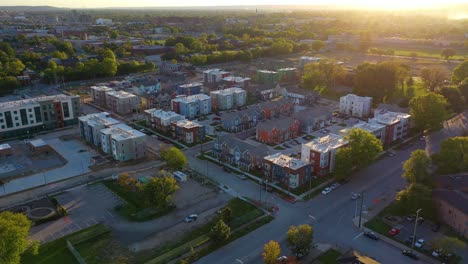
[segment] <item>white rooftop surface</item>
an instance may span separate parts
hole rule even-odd
[[[186,119],[182,120],[176,121],[176,126],[183,127],[183,128],[187,128],[202,127],[202,125],[196,122],[191,121]]]
[[[351,129],[354,128],[359,128],[365,130],[369,132],[374,132],[379,130],[385,128],[385,125],[380,124],[376,123],[372,123],[360,122],[356,124],[351,128],[346,128],[340,131],[344,131],[347,132]]]
[[[291,169],[296,170],[306,165],[307,165],[307,163],[301,160],[290,157],[286,155],[285,155],[278,153],[271,155],[263,158],[275,164],[279,165],[283,167],[287,167]]]
[[[339,98],[343,98],[357,100],[372,100],[372,97],[366,97],[360,96],[353,94],[349,94],[345,95]]]
[[[107,95],[118,98],[125,98],[136,97],[136,95],[123,91],[111,91],[107,92]]]
[[[89,88],[95,90],[100,91],[113,91],[114,89],[107,86],[101,85],[103,86],[93,86]]]
[[[298,69],[294,68],[290,67],[291,68],[285,68],[279,69],[276,71],[294,71]]]
[[[318,57],[303,56],[299,59],[304,60],[311,60],[318,61],[322,59]]]
[[[161,109],[157,109],[153,108],[153,109],[144,110],[144,111],[154,117],[157,117],[163,119],[168,119],[173,117],[182,116],[184,115],[181,115],[172,111],[165,111]]]
[[[304,145],[308,147],[312,150],[322,153],[325,153],[333,149],[335,149],[344,145],[348,143],[349,142],[342,137],[342,136],[334,134],[330,134],[328,135],[323,137],[317,138],[312,141],[305,144]]]
[[[202,86],[203,84],[199,82],[195,82],[197,83],[189,83],[181,85],[179,86],[182,88],[188,88],[193,87]]]
[[[38,97],[27,99],[12,101],[0,103],[0,109],[5,109],[21,107],[21,106],[34,105],[38,104],[39,101],[56,100],[64,100],[70,97],[79,97],[77,96],[69,96],[62,94],[57,94],[59,95],[54,95],[48,96]]]
[[[145,137],[147,135],[143,133],[128,126],[124,124],[118,124],[106,129],[101,130],[101,133],[106,134],[110,134],[113,139],[118,140],[125,140],[131,138]]]
[[[105,112],[101,112],[101,113],[90,114],[85,116],[79,117],[79,120],[84,121],[86,121],[89,125],[93,127],[97,125],[112,126],[120,123],[121,122],[111,117],[109,113]]]
[[[223,80],[225,81],[240,82],[248,80],[252,80],[250,78],[246,78],[237,76],[226,76],[228,77],[224,77]]]
[[[9,144],[5,143],[6,144],[0,144],[0,150],[12,149],[11,148],[11,146]]]
[[[396,112],[392,112],[383,110],[376,110],[375,113],[375,117],[371,119],[368,120],[371,122],[376,122],[384,124],[389,125],[399,122],[401,119],[405,119],[410,117],[410,115],[405,113]]]
[[[259,70],[256,72],[267,73],[272,73],[270,74],[278,73],[276,71],[264,70]]]
[[[36,139],[38,140],[32,140],[28,142],[34,147],[40,147],[49,145],[45,142],[45,141],[41,139]]]
[[[184,96],[177,97],[174,99],[172,99],[176,102],[183,102],[181,101],[188,102],[193,102],[199,100],[203,100],[210,99],[210,97],[204,94],[194,94],[196,95]]]

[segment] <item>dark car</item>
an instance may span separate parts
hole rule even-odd
[[[432,229],[431,227],[432,231],[436,232],[439,231],[441,225],[439,224],[441,223],[435,223],[432,227]]]
[[[379,236],[373,232],[365,232],[364,235],[365,236],[374,240],[379,240]]]
[[[408,250],[404,250],[403,249],[402,254],[414,260],[418,260],[420,258],[417,255]]]
[[[227,167],[223,167],[223,171],[227,172],[228,173],[232,172],[231,171],[231,169]]]

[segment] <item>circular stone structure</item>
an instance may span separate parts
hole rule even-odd
[[[40,208],[35,208],[29,211],[28,213],[28,217],[32,220],[37,220],[46,219],[52,216],[56,213],[54,209],[49,207],[38,207]]]

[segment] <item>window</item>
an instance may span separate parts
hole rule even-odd
[[[20,111],[21,121],[22,125],[26,125],[28,124],[28,120],[27,116],[26,109],[21,109]]]
[[[4,121],[4,119],[0,119],[0,123],[3,123]]]
[[[12,113],[17,114],[17,111],[16,110]]]
[[[9,128],[13,127],[13,122],[12,118],[11,113],[12,112],[8,111],[6,113],[5,111],[5,116],[6,124],[7,128]]]
[[[3,125],[0,127],[3,129],[5,129],[5,126]]]
[[[20,123],[15,123],[15,126],[20,126]]]
[[[15,117],[14,120],[17,121],[18,119],[18,117]]]
[[[32,109],[28,109],[28,112],[32,112]]]

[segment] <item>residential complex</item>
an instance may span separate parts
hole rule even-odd
[[[171,131],[173,139],[179,140],[185,143],[190,144],[202,142],[205,138],[205,127],[202,125],[196,122],[185,119],[184,120],[174,121],[171,124]]]
[[[94,103],[95,104],[102,107],[107,107],[106,97],[106,93],[112,91],[114,91],[114,89],[107,86],[93,86],[91,87],[90,88],[90,93]]]
[[[204,84],[196,82],[198,83],[190,83],[176,86],[176,91],[178,95],[188,95],[186,96],[192,95],[199,94],[203,92],[203,85]]]
[[[264,157],[264,172],[265,176],[272,182],[278,180],[291,188],[296,188],[305,183],[310,181],[312,176],[312,164],[305,162],[301,160],[277,153],[269,156]]]
[[[369,116],[371,112],[372,102],[372,97],[363,97],[352,94],[349,94],[344,96],[340,97],[340,101],[339,110],[342,113],[357,117],[367,117]]]
[[[211,113],[211,98],[204,94],[195,94],[197,95],[186,96],[184,95],[178,96],[171,101],[171,106],[173,111],[180,114],[185,116],[186,118],[191,119],[201,115],[206,115]]]
[[[222,79],[222,83],[227,87],[240,87],[244,89],[246,89],[249,87],[251,79],[249,78],[240,77],[236,76],[227,76]]]
[[[375,123],[359,122],[351,127],[351,128],[342,129],[340,132],[341,135],[346,135],[349,133],[350,129],[357,128],[362,129],[371,133],[382,142],[382,145],[386,145],[384,144],[388,141],[386,138],[386,126],[381,124]]]
[[[246,91],[241,88],[235,87],[227,88],[223,90],[219,90],[210,92],[210,95],[213,109],[222,110],[226,110],[245,105],[246,103],[246,99],[247,95]]]
[[[146,156],[146,135],[143,133],[128,126],[124,124],[118,124],[102,130],[101,131],[101,148],[104,153],[111,154],[114,159],[120,161],[125,161],[142,158]]]
[[[302,145],[301,152],[301,160],[307,163],[312,164],[314,173],[319,176],[323,176],[329,173],[333,172],[335,165],[335,156],[338,149],[348,144],[348,141],[343,138],[342,136],[334,134],[330,134],[321,138],[317,138],[310,142]]]
[[[171,127],[171,123],[177,121],[185,119],[185,117],[184,116],[171,111],[164,111],[160,109],[149,109],[144,111],[146,118],[147,125],[153,128],[162,132],[167,133],[170,131]]]
[[[130,114],[137,111],[139,104],[139,99],[136,95],[123,91],[107,91],[106,94],[106,100],[107,108],[117,113],[122,114]]]
[[[278,72],[274,71],[264,70],[257,70],[257,80],[260,82],[271,84],[274,84],[279,82],[281,78],[281,76]]]
[[[393,112],[388,111],[380,109],[376,109],[374,112],[374,118],[369,118],[369,123],[374,124],[380,124],[386,126],[385,135],[384,145],[388,145],[397,140],[402,139],[407,135],[409,130],[410,124],[410,115],[405,113]]]
[[[224,78],[230,76],[230,73],[226,71],[223,71],[219,69],[211,69],[203,71],[203,82],[206,83],[217,83],[222,81],[223,79]]]
[[[258,123],[256,129],[256,139],[261,142],[274,145],[297,137],[300,132],[300,123],[298,120],[288,117],[272,120],[267,120],[263,122]]]
[[[78,120],[80,100],[79,96],[70,96],[59,94],[60,95],[47,96],[8,102],[0,103],[0,135],[3,137],[8,137],[31,134],[45,130],[60,128],[71,125],[76,124]]]
[[[86,141],[91,143],[96,146],[100,146],[101,140],[101,130],[112,126],[120,123],[121,122],[111,117],[109,113],[105,112],[100,112],[102,113],[97,113],[79,117],[79,129],[81,137],[85,139]]]

